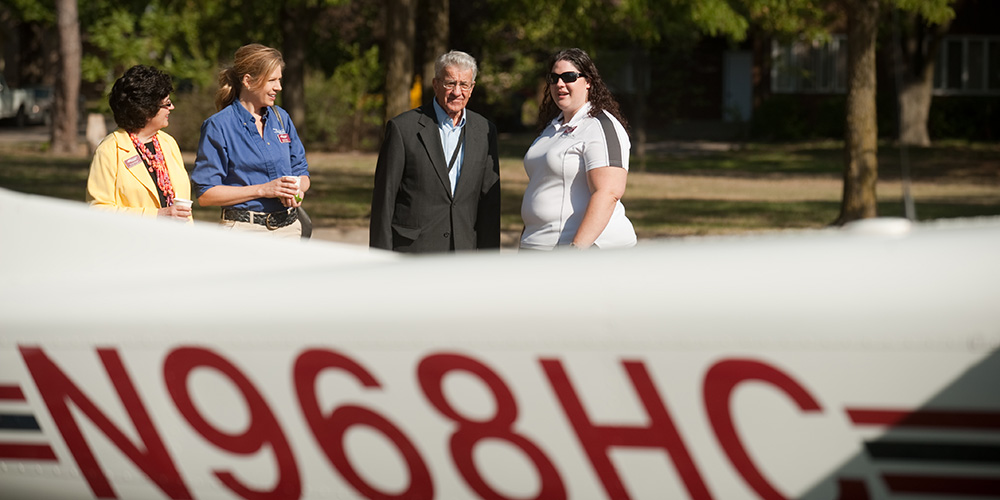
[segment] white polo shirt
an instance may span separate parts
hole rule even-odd
[[[550,250],[559,245],[570,245],[581,223],[591,195],[587,180],[587,170],[603,167],[615,167],[628,169],[630,143],[627,133],[619,121],[605,110],[597,117],[588,116],[591,105],[587,101],[567,124],[560,123],[561,115],[552,121],[529,148],[524,158],[524,166],[529,178],[520,213],[526,227],[520,242],[522,248]],[[608,225],[594,243],[601,249],[629,247],[637,244],[633,226],[625,214],[624,206],[618,201]]]

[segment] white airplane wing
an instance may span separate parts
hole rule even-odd
[[[992,498],[1000,492],[1000,218],[933,223],[872,220],[848,228],[747,237],[697,238],[645,243],[630,251],[430,256],[409,258],[322,242],[288,243],[96,213],[80,206],[0,192],[0,497],[8,498],[721,498]]]

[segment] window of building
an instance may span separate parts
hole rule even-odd
[[[772,42],[771,90],[775,93],[846,93],[847,47],[845,35],[833,35],[828,41],[798,41],[788,44],[780,44],[776,41]]]
[[[975,95],[1000,94],[1000,37],[970,36],[947,36],[943,41],[935,69],[934,91],[935,95],[946,95],[969,94]]]

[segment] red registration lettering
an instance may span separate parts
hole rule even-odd
[[[344,405],[339,407],[328,416],[324,415],[320,407],[316,392],[316,381],[322,371],[328,369],[342,370],[354,376],[364,387],[379,388],[380,384],[366,369],[348,357],[329,350],[310,350],[301,354],[296,362],[294,370],[295,385],[304,416],[319,444],[332,464],[354,488],[367,498],[378,499],[401,498],[433,498],[433,486],[429,470],[416,448],[398,427],[374,411],[355,405]],[[380,432],[394,444],[406,462],[410,473],[410,484],[402,493],[395,495],[377,489],[366,482],[357,472],[346,455],[344,448],[344,438],[348,429],[356,425],[364,425]]]
[[[177,408],[195,430],[211,443],[224,450],[239,454],[250,455],[260,450],[266,446],[273,451],[278,470],[278,479],[273,489],[263,491],[250,488],[238,480],[232,472],[215,470],[214,474],[232,491],[243,498],[262,499],[266,498],[285,499],[299,498],[301,494],[301,482],[297,466],[292,451],[279,423],[259,392],[240,370],[220,355],[203,348],[177,348],[167,356],[163,367],[165,384]],[[193,370],[202,367],[215,369],[235,384],[245,400],[250,412],[249,424],[244,432],[231,434],[216,429],[204,418],[195,406],[188,390],[188,378]]]
[[[611,447],[663,448],[669,455],[691,498],[696,499],[710,499],[710,494],[664,403],[642,362],[626,360],[623,364],[649,416],[650,424],[644,427],[636,426],[596,425],[589,418],[560,361],[555,359],[541,359],[541,364],[568,418],[609,496],[616,499],[626,499],[630,497],[612,463],[609,454]]]
[[[566,499],[565,487],[555,467],[545,454],[530,440],[511,431],[519,411],[512,393],[502,379],[491,369],[470,357],[454,354],[438,354],[426,357],[418,366],[418,376],[423,392],[431,404],[446,417],[458,424],[450,440],[450,448],[453,460],[467,484],[483,499],[507,499],[503,495],[491,488],[477,471],[473,457],[473,449],[480,441],[490,438],[509,442],[525,453],[533,463],[539,475],[541,486],[536,499]],[[477,377],[485,383],[494,396],[498,413],[486,421],[475,421],[463,416],[448,403],[443,393],[443,379],[450,371],[465,371]]]
[[[98,349],[98,353],[108,375],[140,438],[141,443],[134,443],[101,412],[98,408],[40,348],[21,347],[20,352],[51,415],[95,496],[101,498],[118,498],[93,454],[69,408],[70,401],[121,451],[169,497],[175,499],[188,499],[192,497],[158,434],[136,389],[116,350],[112,349]]]
[[[750,458],[735,429],[730,401],[733,390],[742,382],[756,380],[767,382],[781,389],[787,394],[805,411],[820,411],[819,405],[800,385],[779,370],[760,362],[751,360],[725,360],[717,363],[707,371],[703,390],[706,411],[715,434],[734,467],[764,500],[785,499],[763,476]]]
[[[750,458],[735,428],[731,404],[731,396],[737,386],[746,381],[759,381],[768,383],[782,390],[805,412],[818,412],[822,409],[812,395],[790,376],[774,367],[759,361],[742,359],[721,360],[707,371],[703,390],[705,407],[711,424],[717,438],[732,464],[745,480],[764,500],[782,500],[786,498],[766,479]],[[838,479],[840,498],[862,500],[868,499],[867,487],[861,479]]]

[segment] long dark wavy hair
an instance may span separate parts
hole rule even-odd
[[[116,124],[127,132],[134,133],[143,128],[160,110],[161,104],[174,89],[169,75],[153,67],[142,65],[136,65],[127,70],[113,85],[109,98],[109,103],[112,110]]]
[[[577,48],[571,48],[560,51],[553,56],[545,70],[549,72],[557,61],[567,61],[574,65],[587,79],[590,84],[588,100],[591,104],[589,115],[593,117],[606,110],[619,121],[626,130],[628,129],[627,121],[621,112],[619,104],[605,84],[591,58],[584,50]],[[543,130],[561,111],[552,98],[551,88],[547,86],[542,102],[540,106],[536,125],[539,131]]]

